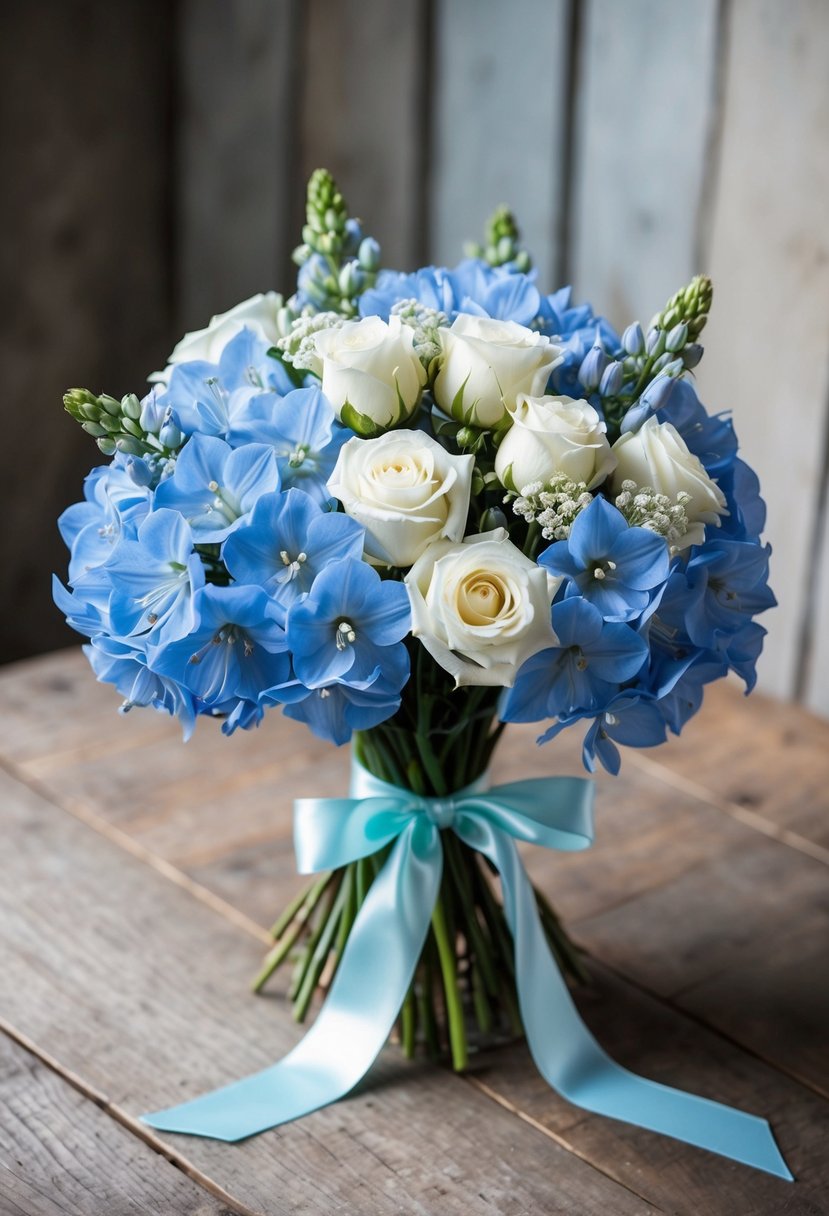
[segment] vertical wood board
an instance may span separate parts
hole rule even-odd
[[[767,537],[773,545],[772,584],[781,606],[763,619],[770,632],[759,669],[764,690],[783,696],[794,695],[813,554],[818,489],[823,472],[829,379],[829,13],[822,0],[798,0],[783,7],[773,0],[734,0],[731,15],[719,177],[711,221],[709,262],[715,285],[715,299],[700,376],[701,395],[710,408],[731,409],[745,458],[757,471],[768,507]]]
[[[571,261],[577,298],[590,300],[595,309],[621,328],[637,317],[645,325],[675,289],[702,268],[694,265],[695,226],[706,170],[706,155],[715,89],[717,0],[699,0],[694,4],[665,4],[657,0],[589,0],[584,9],[575,118]]]
[[[177,154],[176,163],[178,330],[202,328],[212,316],[257,293],[277,286],[289,294],[291,282],[282,282],[288,267],[292,194],[302,188],[292,171],[297,119],[294,88],[296,45],[296,0],[232,0],[183,0],[179,18],[177,81]]]
[[[559,256],[559,222],[565,187],[562,159],[566,140],[569,39],[568,4],[563,0],[514,0],[510,5],[493,0],[439,0],[436,5],[431,219],[432,255],[437,263],[453,265],[462,257],[464,240],[481,239],[486,218],[503,202],[516,212],[524,242],[533,254],[539,273],[539,286],[549,291],[560,285],[552,282]]]
[[[327,167],[339,181],[352,214],[365,220],[365,231],[381,242],[384,266],[410,270],[422,257],[422,217],[424,137],[422,122],[428,78],[426,51],[426,0],[409,0],[404,4],[391,4],[381,0],[306,0],[303,10],[306,21],[301,76],[301,133],[300,171],[291,188],[301,190],[313,168]]]

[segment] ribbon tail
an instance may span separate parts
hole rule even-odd
[[[479,819],[476,824],[459,825],[459,834],[491,860],[501,876],[506,915],[514,937],[518,996],[528,1045],[539,1071],[554,1089],[578,1107],[654,1131],[793,1181],[767,1120],[638,1076],[614,1062],[602,1049],[582,1021],[548,945],[538,915],[533,890],[513,840],[500,829]]]
[[[409,988],[422,950],[441,883],[442,848],[437,830],[421,817],[409,823],[396,841],[385,865],[374,881],[357,916],[324,1005],[311,1029],[294,1049],[278,1063],[244,1079],[177,1106],[141,1117],[143,1122],[156,1129],[234,1142],[300,1117],[343,1097],[363,1078],[387,1040]]]

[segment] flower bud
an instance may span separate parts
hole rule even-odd
[[[107,394],[101,394],[99,398],[100,403],[108,414],[113,417],[121,416],[121,402]]]
[[[116,446],[114,441],[108,437],[101,437],[96,440],[96,442],[99,449],[105,456],[113,456],[116,451]]]
[[[157,391],[153,390],[141,401],[141,409],[139,420],[141,426],[145,432],[157,434],[164,419],[164,406],[160,403]]]
[[[690,370],[696,367],[699,363],[702,357],[704,349],[703,346],[697,343],[689,343],[684,348],[682,352],[682,360],[685,368]]]
[[[137,422],[139,420],[141,412],[141,404],[137,396],[133,393],[129,393],[122,397],[121,404],[122,413],[125,417]]]
[[[652,373],[657,374],[665,369],[665,368],[671,361],[671,354],[664,350],[655,360],[652,367]]]
[[[93,421],[86,421],[81,424],[83,430],[87,433],[96,438],[100,438],[106,436],[107,432],[105,428]]]
[[[470,427],[461,426],[456,434],[456,441],[459,447],[464,448],[471,447],[475,440],[476,436],[474,431]]]
[[[364,277],[359,265],[356,261],[349,261],[342,268],[338,277],[338,290],[342,297],[351,298],[359,294],[362,289]]]
[[[482,514],[480,527],[482,532],[490,532],[500,528],[508,528],[508,523],[505,513],[498,507],[490,507]]]
[[[655,358],[662,354],[665,349],[665,334],[663,330],[654,327],[649,330],[646,340],[646,351],[649,357]]]
[[[642,354],[645,349],[645,341],[643,332],[640,324],[637,320],[627,327],[622,337],[622,344],[623,348],[627,354],[633,356]]]
[[[666,350],[673,353],[680,351],[686,344],[688,337],[688,326],[684,323],[680,323],[672,328],[668,334],[666,340]]]
[[[153,478],[152,472],[146,461],[139,457],[133,456],[129,456],[126,462],[126,470],[128,475],[135,485],[141,487],[145,487],[150,485]]]
[[[173,407],[167,407],[159,434],[159,438],[162,444],[168,448],[177,448],[182,442],[182,434],[177,416]]]
[[[380,264],[381,251],[379,243],[373,238],[365,237],[360,244],[358,254],[358,260],[362,269],[370,273],[376,272]]]
[[[138,456],[141,454],[142,448],[139,442],[135,439],[129,436],[122,436],[115,440],[115,447],[117,451],[125,455]]]
[[[578,373],[578,382],[589,392],[594,391],[598,386],[609,360],[600,343],[596,342],[583,360]]]
[[[608,397],[616,396],[622,387],[624,375],[624,369],[622,363],[618,361],[609,363],[602,376],[599,387],[599,392],[601,396]]]

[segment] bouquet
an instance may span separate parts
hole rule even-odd
[[[315,877],[278,919],[257,988],[289,957],[295,964],[290,993],[300,1020],[320,983],[342,993],[352,981],[337,975],[362,924],[364,973],[379,965],[365,946],[413,807],[428,810],[431,845],[407,837],[413,857],[442,850],[423,930],[402,952],[407,959],[391,1012],[407,1055],[421,1042],[435,1057],[448,1049],[456,1070],[467,1065],[470,1036],[531,1029],[534,1017],[513,948],[523,922],[539,926],[532,946],[578,977],[579,957],[547,900],[516,873],[509,891],[501,835],[572,848],[590,842],[586,782],[572,780],[562,793],[582,804],[576,815],[538,824],[533,792],[509,788],[498,806],[484,793],[492,751],[509,722],[541,722],[540,744],[571,727],[584,731],[583,764],[618,772],[621,746],[650,747],[677,733],[700,706],[705,684],[735,670],[750,690],[765,630],[753,618],[773,604],[757,477],[739,457],[732,422],[702,406],[692,382],[712,297],[711,280],[699,276],[673,296],[646,328],[633,321],[621,335],[566,288],[543,294],[510,212],[498,209],[480,245],[453,269],[427,267],[410,274],[380,268],[380,247],[353,218],[329,173],[318,171],[310,179],[295,295],[257,295],[181,340],[146,394],[117,398],[73,388],[64,403],[108,460],[88,474],[83,498],[59,520],[70,553],[69,588],[55,581],[55,600],[79,633],[96,676],[119,689],[123,711],[146,705],[178,716],[188,737],[199,717],[219,718],[224,734],[254,727],[275,707],[336,745],[353,742],[356,797],[335,808],[300,807],[314,830],[297,844]],[[389,899],[404,918],[408,878],[401,871]],[[328,846],[359,824],[369,843]],[[536,1000],[567,1005],[566,987]],[[499,839],[486,844],[474,807]],[[394,984],[375,976],[379,1004]]]

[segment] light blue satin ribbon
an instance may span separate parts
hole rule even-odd
[[[491,861],[501,877],[505,911],[514,939],[518,996],[527,1042],[538,1069],[556,1091],[581,1108],[653,1130],[792,1181],[766,1120],[637,1076],[610,1060],[583,1023],[547,943],[531,885],[516,848],[517,839],[564,851],[580,850],[592,844],[592,782],[565,777],[519,781],[486,790],[484,780],[446,799],[423,798],[377,779],[355,762],[350,798],[298,800],[295,805],[295,842],[299,871],[309,873],[338,867],[393,845],[356,918],[326,1000],[311,1030],[282,1061],[252,1076],[175,1107],[142,1118],[155,1129],[236,1141],[297,1118],[343,1097],[363,1078],[388,1038],[413,978],[440,888],[443,860],[440,831],[449,829]]]

